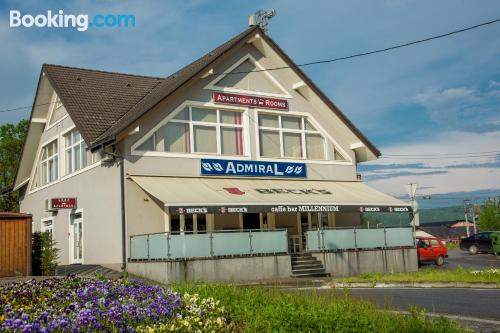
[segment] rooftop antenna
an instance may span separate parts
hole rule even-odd
[[[267,32],[268,21],[275,16],[276,16],[276,11],[274,9],[266,11],[264,10],[259,10],[249,16],[248,19],[249,26],[254,26],[258,25],[264,32]]]

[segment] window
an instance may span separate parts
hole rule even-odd
[[[51,218],[46,218],[41,220],[41,231],[44,232],[48,232],[50,235],[52,239],[53,237],[53,219]]]
[[[40,183],[42,186],[46,184],[50,183],[58,179],[58,142],[59,141],[55,140],[50,143],[44,146],[41,151],[40,168],[40,173],[39,171],[40,179]]]
[[[65,135],[65,174],[69,174],[81,169],[87,166],[95,163],[101,160],[101,157],[100,153],[91,153],[83,139],[80,133],[75,129]]]
[[[317,160],[325,160],[325,140],[318,130],[304,117],[289,116],[266,114],[259,114],[259,130],[260,156],[274,158],[278,157],[287,158]]]
[[[244,154],[242,112],[196,107],[187,107],[179,112],[166,124],[161,127],[150,137],[139,146],[137,150],[144,151],[156,151],[180,153],[198,153],[239,156]]]
[[[62,107],[63,104],[62,103],[59,97],[57,95],[54,103],[54,109],[58,109],[58,108]]]
[[[428,248],[430,246],[429,241],[424,239],[425,240],[420,240],[419,242],[419,246],[422,248]]]
[[[438,240],[434,239],[431,239],[430,242],[431,246],[434,247],[439,247],[441,246]]]

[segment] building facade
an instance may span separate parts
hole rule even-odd
[[[356,176],[356,163],[377,159],[380,153],[346,117],[259,27],[250,28],[169,77],[155,78],[52,65],[42,67],[28,133],[14,188],[21,190],[21,211],[33,214],[34,230],[51,231],[61,250],[60,264],[98,264],[118,269],[126,267],[133,272],[158,279],[158,273],[170,282],[176,276],[212,279],[243,279],[242,274],[258,278],[290,276],[293,254],[306,252],[320,255],[327,272],[334,274],[344,268],[333,263],[339,255],[352,256],[351,252],[365,250],[367,270],[383,270],[393,266],[400,270],[414,270],[414,242],[411,228],[366,230],[361,227],[361,213],[368,211],[409,214],[412,210],[407,204],[364,185]],[[245,273],[235,274],[237,267],[245,267]],[[394,259],[373,259],[387,257],[388,252]]]

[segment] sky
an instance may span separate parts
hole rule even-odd
[[[167,76],[247,28],[247,15],[259,9],[275,9],[278,15],[269,22],[269,34],[296,63],[339,57],[389,46],[444,33],[500,17],[500,1],[424,1],[402,0],[360,1],[195,1],[112,0],[100,1],[71,0],[57,1],[24,0],[20,1],[1,0],[0,5],[0,86],[0,110],[32,105],[42,62],[154,76]],[[327,95],[382,152],[380,160],[358,165],[358,170],[367,184],[392,195],[405,196],[405,184],[416,182],[419,186],[418,194],[432,194],[436,198],[457,198],[456,202],[461,202],[462,198],[479,199],[500,194],[500,22],[492,25],[450,37],[384,53],[328,64],[306,67],[305,71]],[[84,32],[66,29],[30,28],[9,28],[9,10],[18,10],[25,14],[37,14],[60,9],[66,13],[103,14],[133,14],[136,18],[136,26],[132,28],[94,28]],[[0,113],[0,124],[29,117],[29,108],[18,111]],[[475,153],[466,156],[454,154]]]

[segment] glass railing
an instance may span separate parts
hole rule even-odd
[[[308,251],[336,250],[357,249],[367,249],[395,247],[414,246],[415,244],[412,227],[395,227],[393,228],[378,228],[374,229],[358,228],[317,229],[306,232],[306,242]]]
[[[287,253],[288,249],[288,237],[286,229],[266,230],[241,230],[219,231],[204,233],[194,233],[190,232],[178,233],[160,233],[130,236],[130,260],[154,260],[200,258],[220,256],[243,255]]]

